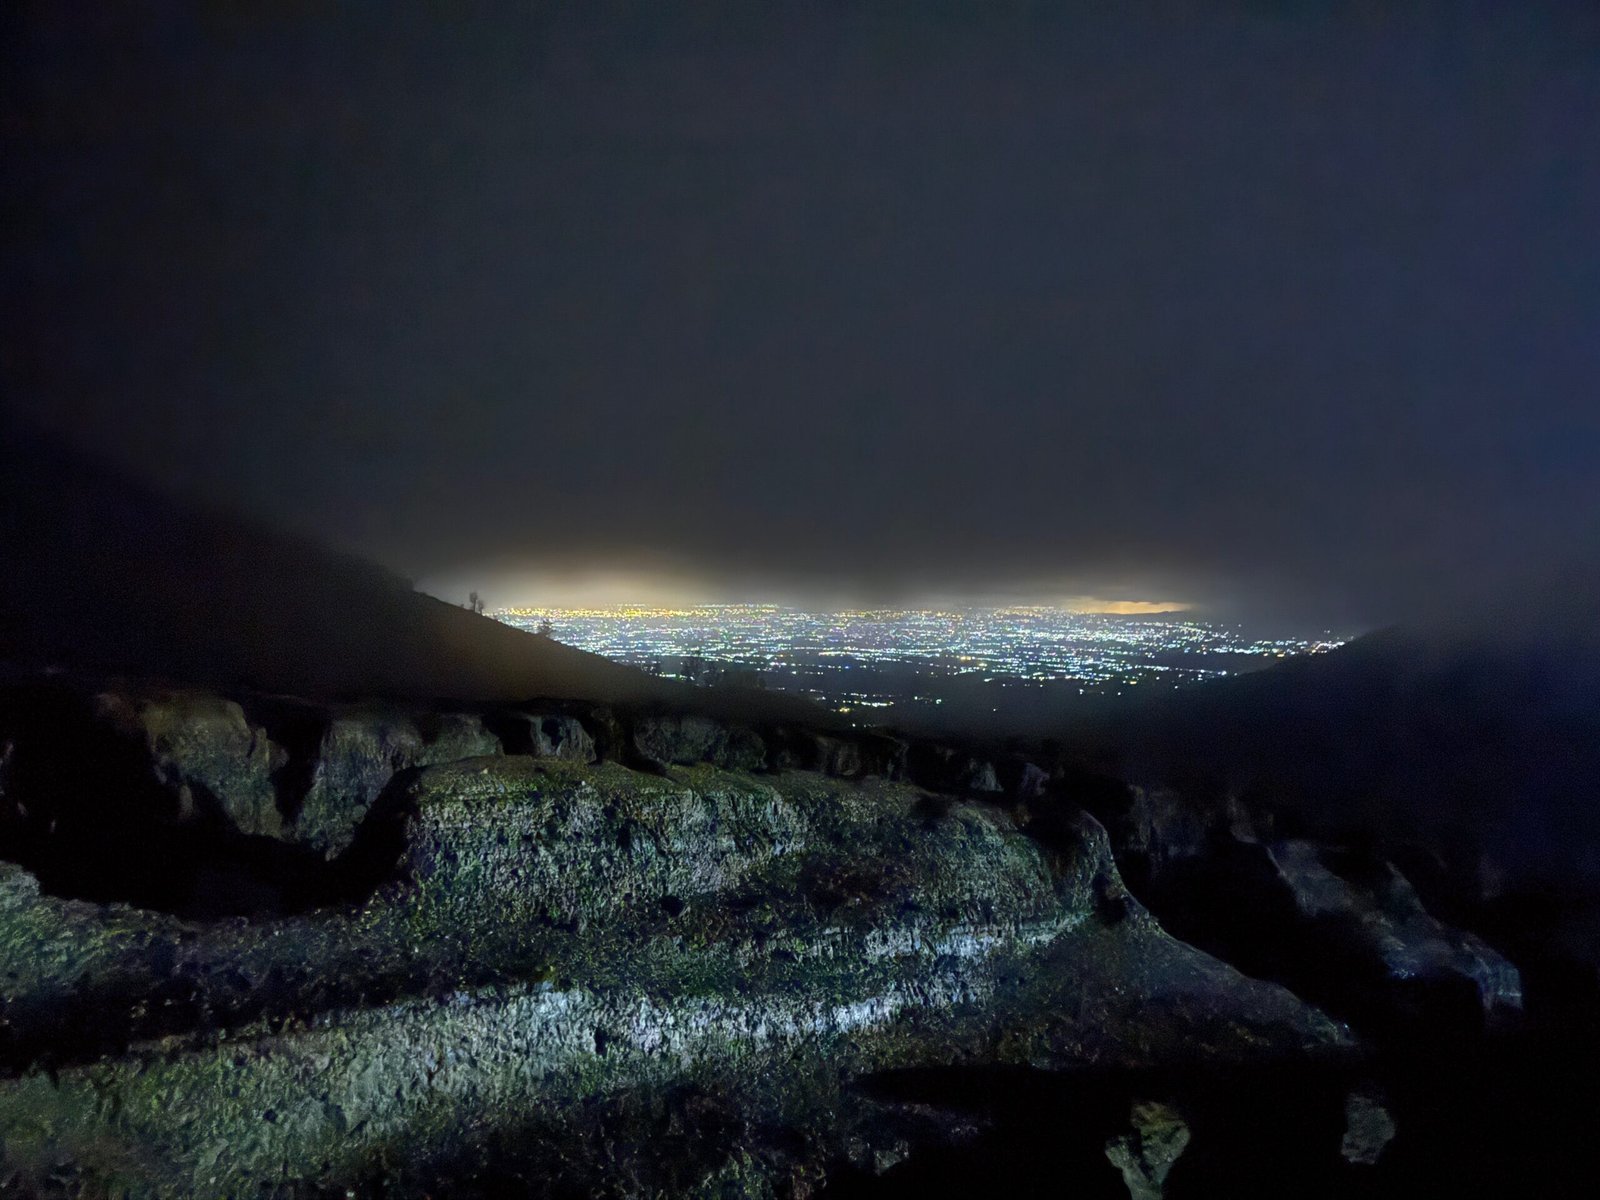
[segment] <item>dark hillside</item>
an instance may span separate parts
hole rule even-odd
[[[1339,651],[1194,690],[1083,727],[1084,738],[1129,777],[1164,782],[1193,792],[1249,794],[1281,806],[1326,837],[1364,831],[1396,843],[1415,842],[1457,860],[1483,855],[1482,871],[1520,881],[1600,883],[1600,649],[1580,587],[1535,626],[1492,616],[1443,629],[1392,629],[1366,636]]]
[[[413,591],[408,582],[376,566],[222,512],[203,509],[162,496],[0,413],[0,659],[20,668],[61,667],[317,697],[384,695],[502,702],[534,695],[726,708],[733,698],[689,689],[521,631]],[[785,708],[779,698],[765,697],[761,706]]]

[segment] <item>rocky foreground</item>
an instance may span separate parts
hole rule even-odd
[[[1350,1030],[1279,985],[1255,979],[1171,936],[1124,886],[1106,829],[1048,772],[878,736],[736,727],[682,715],[552,707],[458,712],[84,685],[36,682],[7,695],[0,807],[0,1136],[7,1186],[24,1195],[498,1194],[511,1180],[526,1194],[806,1195],[840,1172],[862,1178],[974,1135],[969,1116],[886,1085],[922,1071],[1026,1069],[1061,1077],[1360,1059]],[[1263,839],[1236,820],[1225,837],[1253,866],[1229,876],[1259,890],[1241,900],[1374,987],[1440,979],[1465,988],[1486,1014],[1503,1017],[1521,1002],[1515,971],[1484,945],[1429,918],[1398,876],[1338,876],[1310,844]],[[1192,830],[1155,798],[1129,791],[1107,821],[1159,895],[1180,895],[1218,859],[1216,830]],[[1152,1196],[1191,1136],[1169,1095],[1145,1094],[1100,1141],[1105,1181]],[[1392,1134],[1380,1097],[1349,1096],[1345,1161],[1375,1161]]]

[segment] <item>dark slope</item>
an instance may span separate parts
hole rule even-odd
[[[1482,855],[1516,878],[1600,882],[1600,652],[1586,586],[1574,586],[1534,625],[1505,610],[1442,629],[1390,629],[1358,640],[1342,650],[1198,689],[1097,724],[1085,734],[1130,776],[1170,783],[1197,794],[1239,791],[1270,801],[1326,837],[1361,834],[1428,847],[1462,865]]]
[[[226,514],[174,501],[87,459],[37,431],[0,415],[0,660],[25,669],[51,666],[321,697],[382,695],[497,701],[543,696],[720,707],[733,700],[657,679],[587,653],[519,631],[414,591],[406,581],[367,563]],[[778,698],[762,698],[764,707],[786,708]]]

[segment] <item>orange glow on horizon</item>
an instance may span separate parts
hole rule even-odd
[[[479,592],[493,611],[580,610],[596,611],[634,609],[666,610],[765,605],[811,611],[941,611],[968,608],[1020,609],[1033,608],[1089,614],[1137,616],[1185,612],[1197,607],[1193,602],[1169,599],[1131,599],[1092,594],[1054,594],[1046,588],[1018,587],[1008,595],[983,594],[903,595],[892,599],[842,593],[802,595],[782,586],[763,587],[758,583],[726,588],[681,570],[591,571],[490,571],[420,581],[418,589],[453,602],[461,602],[470,590]]]
[[[1188,611],[1195,606],[1187,602],[1172,600],[1153,601],[1137,600],[1115,600],[1093,597],[1081,596],[1069,598],[1061,603],[1060,607],[1077,612],[1113,615],[1151,615],[1164,613]]]

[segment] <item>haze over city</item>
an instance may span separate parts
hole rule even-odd
[[[1370,628],[1493,593],[1538,595],[1549,572],[1599,545],[1600,312],[1597,12],[1591,4],[1304,6],[1054,6],[980,6],[534,5],[443,20],[347,5],[315,16],[223,5],[157,25],[118,5],[76,15],[17,5],[7,17],[4,368],[9,400],[42,424],[157,482],[336,542],[454,598],[475,589],[495,603],[1054,604],[1066,597],[1193,606],[1294,628]]]

